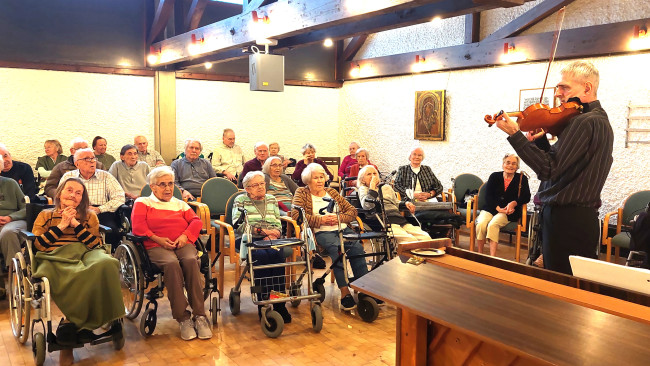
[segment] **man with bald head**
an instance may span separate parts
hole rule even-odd
[[[89,147],[89,145],[87,141],[79,137],[77,137],[70,142],[70,155],[67,160],[58,164],[52,169],[51,173],[46,182],[44,189],[44,194],[54,199],[56,191],[62,176],[68,172],[77,169],[74,162],[74,155],[77,150],[81,149],[85,149]],[[96,164],[96,169],[105,169],[102,163],[97,161]]]
[[[262,171],[262,167],[264,163],[269,156],[269,150],[268,145],[264,142],[259,141],[255,144],[254,148],[255,158],[248,161],[244,164],[242,172],[239,176],[239,180],[238,184],[239,188],[243,188],[242,181],[248,172],[253,171]]]
[[[1,169],[0,176],[10,178],[16,181],[19,185],[24,195],[28,196],[32,202],[35,202],[35,198],[37,193],[37,188],[34,177],[34,173],[30,165],[22,162],[13,160],[10,151],[2,144],[0,144],[0,156],[4,161],[4,169]]]
[[[134,144],[137,148],[138,154],[138,160],[146,162],[150,167],[150,168],[154,168],[158,166],[162,166],[166,165],[164,160],[160,153],[152,149],[148,149],[148,141],[145,136],[139,135],[134,138]]]

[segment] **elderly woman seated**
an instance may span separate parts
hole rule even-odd
[[[36,219],[32,231],[37,237],[34,243],[35,250],[34,277],[48,277],[52,296],[60,311],[65,315],[65,320],[60,323],[56,332],[58,344],[72,346],[79,341],[84,342],[92,340],[92,330],[110,322],[121,331],[121,325],[117,320],[126,313],[122,299],[118,261],[110,255],[102,245],[99,236],[99,222],[95,213],[89,210],[89,199],[87,189],[79,178],[68,178],[57,189],[54,201],[55,207],[41,212]],[[70,356],[71,349],[62,353],[62,357]]]
[[[346,176],[353,177],[358,177],[360,170],[367,166],[372,166],[378,172],[377,166],[369,162],[369,153],[367,149],[363,148],[359,148],[356,152],[356,157],[357,163],[351,166],[349,170],[349,174]],[[352,180],[347,182],[347,186],[352,187],[357,186],[357,180]]]
[[[521,206],[529,202],[531,197],[527,177],[523,173],[515,174],[519,168],[519,157],[513,154],[507,154],[503,159],[503,171],[495,172],[491,174],[484,188],[485,198],[483,206],[479,207],[481,211],[476,221],[476,230],[478,251],[482,253],[487,236],[491,256],[496,256],[500,229],[512,221],[518,221],[521,216]]]
[[[208,339],[213,336],[206,317],[204,305],[202,278],[197,250],[193,243],[198,239],[203,223],[188,204],[174,197],[174,172],[168,166],[161,166],[153,169],[146,177],[153,193],[148,197],[140,197],[135,201],[132,214],[132,231],[136,235],[149,237],[143,242],[151,262],[160,268],[163,272],[173,317],[180,325],[181,338],[187,341],[195,338]],[[188,300],[193,313],[187,310]],[[187,293],[187,299],[183,291],[184,287]]]
[[[390,185],[386,184],[381,186],[381,197],[387,220],[386,224],[390,224],[392,231],[397,243],[425,240],[432,238],[418,226],[411,224],[400,212],[400,207],[405,207],[411,214],[415,213],[416,207],[412,202],[404,201],[398,201],[396,194]],[[359,173],[357,181],[358,195],[363,208],[369,210],[375,208],[375,203],[370,201],[378,199],[380,195],[378,190],[379,184],[379,177],[377,169],[371,165],[366,165]]]
[[[273,240],[281,238],[281,224],[278,203],[275,197],[266,193],[265,175],[259,171],[247,172],[242,181],[242,183],[247,195],[238,195],[233,202],[232,221],[236,222],[242,214],[240,208],[246,211],[248,222],[250,226],[252,238],[246,236],[244,224],[240,226],[238,230],[244,233],[240,242],[247,243],[259,240]],[[277,267],[276,268],[256,269],[254,275],[256,279],[255,284],[263,289],[258,295],[258,300],[268,300],[272,290],[285,292],[285,267]],[[258,265],[282,263],[285,259],[282,249],[267,248],[269,249],[257,249],[252,252],[252,260]],[[285,323],[291,323],[291,316],[286,308],[285,303],[274,303],[273,307],[282,317]],[[241,260],[247,259],[248,250],[239,243]],[[273,285],[268,285],[268,278],[273,278]],[[261,319],[261,304],[258,308],[258,315]]]
[[[333,189],[324,187],[327,177],[325,169],[317,163],[310,163],[302,173],[302,180],[306,187],[302,187],[296,190],[293,201],[291,215],[295,221],[301,216],[296,206],[303,207],[310,228],[314,231],[316,241],[329,255],[333,262],[339,257],[340,244],[338,231],[340,218],[341,224],[346,224],[356,219],[357,213],[356,209]],[[340,261],[333,269],[338,286],[341,291],[341,307],[345,310],[356,308],[356,303],[350,292],[347,279]],[[350,258],[351,267],[355,278],[360,278],[368,272],[367,264],[363,257]],[[351,257],[364,254],[364,249],[359,241],[346,241],[344,244],[347,255]],[[339,217],[334,213],[319,214],[319,210],[328,206],[331,199],[335,201],[340,211]],[[351,229],[346,227],[342,233],[354,233]]]
[[[63,155],[62,146],[58,140],[52,139],[54,140],[45,140],[44,147],[45,155],[38,158],[36,165],[36,170],[38,174],[40,183],[44,184],[45,181],[49,176],[51,172],[55,165],[66,160],[67,156]]]
[[[314,145],[307,143],[302,148],[302,152],[304,159],[297,162],[295,169],[292,175],[292,179],[301,187],[305,185],[302,179],[302,173],[306,166],[312,163],[316,163],[323,167],[324,171],[327,175],[327,181],[331,181],[334,177],[330,172],[326,164],[321,160],[315,157],[315,153],[316,149]]]
[[[294,192],[298,187],[294,181],[288,176],[282,173],[283,166],[282,161],[278,156],[272,156],[267,159],[263,165],[262,170],[265,175],[266,193],[274,196],[280,205],[281,211],[285,213],[290,211]]]

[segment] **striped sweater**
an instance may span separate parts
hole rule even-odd
[[[61,214],[53,209],[41,211],[36,219],[32,230],[33,234],[37,236],[34,246],[39,251],[51,251],[64,245],[77,242],[81,242],[87,247],[91,249],[100,245],[101,241],[99,237],[99,222],[96,214],[88,211],[87,220],[80,220],[78,215],[77,220],[81,223],[75,228],[68,227],[62,231],[57,226],[62,220]]]

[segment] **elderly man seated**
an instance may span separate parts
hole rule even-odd
[[[0,176],[0,252],[4,261],[0,261],[0,275],[5,268],[11,263],[11,260],[20,249],[20,242],[17,232],[26,228],[25,218],[26,214],[24,195],[16,181],[12,179]],[[5,290],[4,279],[0,276],[0,300],[5,297]],[[6,163],[0,159],[0,171]]]
[[[115,213],[118,208],[125,203],[125,195],[123,190],[119,183],[112,175],[105,171],[97,169],[97,160],[92,149],[78,149],[74,155],[74,159],[77,170],[69,171],[63,175],[60,182],[64,182],[70,177],[79,178],[87,188],[91,205],[90,210],[94,212],[98,217],[100,224],[110,227],[112,232],[106,234],[106,242],[115,246],[119,243],[119,222]]]
[[[196,139],[187,139],[185,142],[185,156],[172,162],[171,167],[175,176],[175,184],[181,189],[183,200],[193,200],[201,196],[201,187],[205,181],[217,176],[211,164],[208,160],[199,157],[203,148],[201,142]]]
[[[239,188],[243,188],[242,181],[243,177],[245,177],[248,172],[255,171],[261,171],[264,163],[269,156],[269,152],[268,145],[264,142],[257,142],[254,147],[255,158],[248,161],[244,164],[243,169],[239,177],[239,182],[238,184]]]
[[[21,188],[24,195],[29,196],[30,200],[34,201],[38,189],[35,182],[33,170],[29,164],[13,160],[11,154],[4,144],[0,144],[0,154],[4,162],[4,169],[0,172],[0,176],[10,178],[16,181]]]
[[[61,179],[64,174],[77,168],[74,162],[74,155],[77,150],[81,149],[85,149],[89,147],[89,145],[87,141],[79,137],[74,139],[70,143],[70,155],[67,160],[56,165],[55,165],[47,179],[44,189],[44,194],[54,199],[55,197],[57,188]],[[106,169],[100,162],[96,162],[96,169]]]
[[[139,135],[134,138],[134,144],[138,150],[138,160],[143,161],[148,164],[152,169],[158,166],[162,166],[166,165],[166,164],[160,153],[152,149],[148,149],[148,141],[145,136]]]
[[[236,183],[238,176],[242,171],[245,160],[241,147],[235,144],[235,132],[231,129],[228,128],[223,130],[223,143],[215,149],[212,163],[216,173],[222,174],[228,179]]]
[[[128,144],[123,146],[120,152],[120,160],[113,163],[108,172],[115,177],[122,187],[125,192],[126,198],[133,199],[137,199],[140,195],[141,190],[146,184],[146,178],[150,171],[150,167],[146,162],[138,161],[138,153],[137,149],[134,145]]]

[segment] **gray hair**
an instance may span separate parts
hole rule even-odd
[[[200,140],[193,138],[188,138],[190,139],[186,139],[184,143],[184,150],[186,150],[191,143],[196,142],[199,144],[200,150],[201,152],[203,149],[202,144]]]
[[[70,148],[74,148],[74,145],[80,143],[86,143],[88,145],[88,141],[80,137],[76,137],[70,141]]]
[[[364,185],[362,182],[368,173],[370,169],[374,170],[378,172],[376,168],[374,166],[370,165],[366,165],[365,167],[360,170],[357,176],[357,182],[356,184],[358,188],[363,186]]]
[[[90,148],[82,148],[84,149],[79,149],[75,151],[74,158],[74,162],[76,163],[82,153],[86,153],[87,152],[93,154],[94,157],[94,151]]]
[[[360,147],[359,143],[358,143],[354,141],[352,141],[349,145],[349,146],[353,145],[357,146],[358,149]]]
[[[258,148],[262,146],[267,146],[268,149],[268,145],[265,142],[261,141],[260,141],[258,142],[254,145],[254,151],[257,151]]]
[[[593,64],[585,60],[579,60],[571,63],[565,67],[561,71],[562,76],[570,76],[583,82],[591,82],[593,86],[595,96],[599,85],[599,72]]]
[[[422,150],[423,154],[423,160],[426,155],[425,156],[424,149],[422,147],[418,146],[418,147],[413,148],[410,152],[408,156],[409,160],[410,160],[411,155],[417,150],[419,149]]]
[[[277,156],[272,156],[268,158],[263,165],[262,170],[263,173],[269,175],[270,173],[270,166],[272,161],[274,160],[278,160],[281,162],[283,161]]]
[[[316,151],[316,149],[314,145],[310,143],[306,143],[301,149],[301,153],[304,155],[307,150],[312,149],[315,151]]]
[[[507,153],[502,160],[502,161],[504,164],[509,157],[513,157],[516,159],[517,163],[517,169],[519,169],[520,165],[520,157],[516,155],[517,154]]]
[[[168,166],[161,166],[155,168],[150,171],[146,178],[146,183],[149,185],[153,185],[157,184],[159,179],[164,176],[169,175],[172,177],[172,181],[176,180],[175,179],[175,176],[173,170]]]
[[[366,157],[369,161],[369,151],[367,149],[363,148],[359,148],[359,150],[358,148],[355,154],[358,154],[362,152],[365,152],[366,156]]]
[[[261,179],[266,179],[264,175],[265,174],[260,171],[249,171],[245,176],[242,181],[242,185],[244,189],[248,188],[250,182],[254,177],[259,176],[263,178]]]
[[[321,173],[325,175],[327,174],[324,169],[320,164],[316,163],[309,163],[304,169],[301,175],[301,179],[303,183],[307,185],[311,183],[313,173]]]
[[[228,132],[232,132],[234,133],[233,129],[229,128],[225,128],[223,131],[222,137],[226,137],[225,136]]]
[[[134,144],[136,143],[137,139],[142,138],[143,138],[148,141],[146,137],[142,135],[138,135],[134,137]]]

